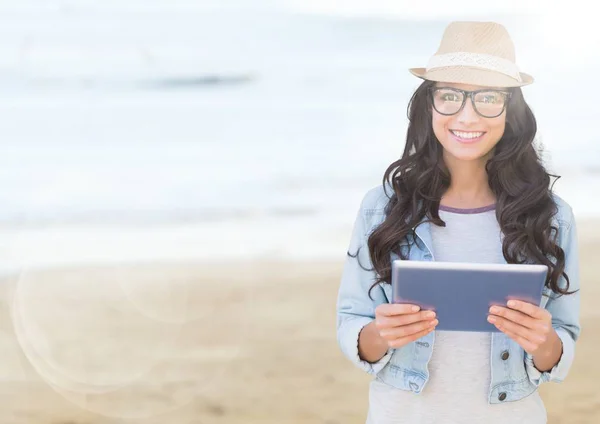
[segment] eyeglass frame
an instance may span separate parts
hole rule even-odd
[[[462,111],[466,103],[467,98],[470,98],[473,109],[478,115],[484,118],[495,118],[501,115],[506,110],[508,103],[511,98],[513,93],[510,91],[497,90],[488,88],[470,91],[451,87],[435,86],[429,88],[433,108],[441,115],[448,116],[456,115]],[[491,116],[487,116],[480,113],[475,105],[474,96],[481,92],[491,92],[500,93],[505,96],[505,101],[502,110],[497,115]],[[460,92],[463,96],[463,100],[461,106],[456,112],[449,114],[440,112],[435,105],[435,91],[442,89]]]

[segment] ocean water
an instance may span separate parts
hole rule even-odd
[[[406,103],[419,82],[406,68],[423,65],[434,51],[447,21],[385,16],[298,13],[279,2],[106,1],[46,2],[28,0],[0,5],[0,106],[0,196],[1,260],[11,266],[106,260],[184,258],[343,257],[359,203],[366,190],[381,183],[384,169],[401,154],[406,132]],[[536,77],[536,83],[523,90],[536,115],[549,169],[564,176],[555,187],[581,217],[600,216],[600,201],[590,193],[600,185],[600,137],[595,130],[595,96],[586,76],[600,70],[600,60],[590,54],[574,60],[567,46],[557,50],[547,18],[532,16],[502,16],[516,43],[520,68]]]

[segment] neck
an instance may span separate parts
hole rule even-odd
[[[468,161],[461,161],[451,158],[444,157],[444,161],[451,175],[451,182],[450,186],[442,196],[441,203],[446,206],[458,208],[476,208],[486,206],[495,203],[495,196],[489,186],[487,173],[485,169],[485,165],[487,159]]]

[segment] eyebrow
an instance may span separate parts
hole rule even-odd
[[[447,88],[465,91],[469,92],[474,91],[488,91],[486,90],[493,91],[507,92],[510,91],[506,88],[494,87],[485,87],[479,88],[475,90],[466,90],[461,88],[455,87],[448,85],[436,85],[435,88]]]

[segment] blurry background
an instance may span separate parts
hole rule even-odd
[[[592,260],[599,243],[600,200],[593,193],[600,184],[600,142],[597,129],[594,77],[600,72],[600,32],[594,15],[574,2],[560,9],[540,2],[443,2],[300,0],[3,0],[0,6],[0,269],[4,273],[0,369],[3,423],[223,422],[356,423],[365,422],[368,378],[341,356],[335,342],[335,297],[353,220],[365,191],[381,183],[384,170],[403,152],[407,102],[420,81],[406,70],[427,64],[449,20],[494,20],[506,25],[515,43],[519,68],[537,79],[523,91],[539,122],[538,142],[550,172],[563,176],[554,189],[571,204],[579,222],[582,247],[583,329],[580,352],[569,382],[542,388],[552,422],[594,422],[600,403],[591,386],[600,375],[591,375],[595,315]]]

